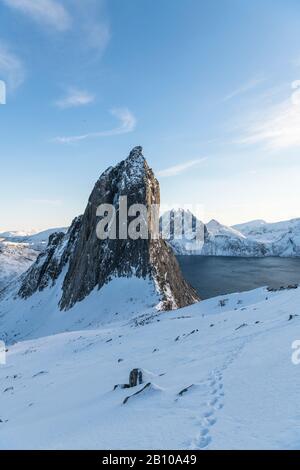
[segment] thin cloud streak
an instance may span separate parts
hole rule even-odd
[[[63,109],[84,106],[90,104],[95,101],[95,96],[83,90],[79,90],[74,88],[70,88],[66,96],[63,98],[55,102],[55,105],[59,108]]]
[[[249,145],[258,144],[262,144],[265,148],[273,151],[287,149],[300,148],[300,81],[296,80],[291,84],[292,94],[290,98],[286,99],[264,111],[247,125],[242,129],[242,136],[235,143]]]
[[[231,92],[226,96],[223,99],[224,102],[229,101],[234,98],[238,96],[242,95],[252,90],[266,80],[263,78],[256,78],[251,80],[250,80]]]
[[[114,136],[128,133],[133,132],[136,127],[137,122],[135,116],[126,108],[119,108],[111,110],[111,114],[120,120],[120,125],[113,129],[105,131],[93,132],[81,135],[74,136],[58,137],[54,139],[55,142],[60,143],[73,143],[89,139]]]
[[[0,71],[1,79],[4,79],[9,89],[14,90],[18,88],[23,82],[25,78],[25,70],[22,61],[9,49],[7,45],[0,43]]]
[[[208,158],[204,157],[202,158],[188,161],[184,163],[172,166],[158,172],[157,175],[160,177],[171,177],[176,176],[192,168],[197,166],[202,163]]]
[[[71,26],[72,20],[69,14],[65,8],[59,3],[55,0],[1,0],[5,5],[26,15],[38,23],[42,23],[54,28],[59,31],[64,31],[68,30]]]
[[[81,30],[82,40],[85,46],[95,51],[100,58],[106,49],[111,38],[111,31],[109,22],[105,10],[105,0],[68,0],[69,4],[69,9],[74,12],[75,21],[79,19],[80,20],[76,26]]]

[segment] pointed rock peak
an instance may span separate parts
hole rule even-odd
[[[152,211],[147,209],[147,235],[134,238],[130,236],[129,227],[134,221],[126,212],[121,235],[118,218],[123,211],[119,205],[120,197],[126,196],[128,208],[136,204],[141,204],[151,210],[152,203],[157,207],[160,203],[160,195],[159,184],[143,156],[142,147],[135,147],[130,153],[129,157],[102,175],[93,189],[83,216],[75,220],[68,234],[60,236],[53,240],[47,251],[29,271],[23,282],[20,295],[25,297],[54,284],[60,275],[64,276],[62,280],[62,294],[59,305],[61,309],[67,310],[86,298],[95,288],[100,290],[114,278],[142,278],[151,281],[153,288],[160,300],[159,310],[168,310],[189,305],[198,301],[198,296],[192,287],[188,285],[182,276],[179,266],[172,251],[162,239],[154,237]],[[107,204],[117,209],[115,213],[115,236],[111,237],[97,238],[97,228],[101,217],[97,215],[99,206]]]
[[[216,225],[220,226],[222,224],[215,219],[211,219],[208,223],[207,225],[211,224],[212,225]]]
[[[143,157],[143,150],[142,146],[137,146],[133,148],[130,153],[128,158],[132,158]]]
[[[146,159],[144,157],[143,152],[143,148],[140,146],[135,146],[131,151],[129,155],[125,161],[125,167],[131,169],[128,171],[136,171],[137,173],[143,169],[143,171],[146,163]]]

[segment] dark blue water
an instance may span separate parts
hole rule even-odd
[[[277,258],[273,257],[261,258],[214,257],[190,256],[177,256],[178,260],[185,278],[197,291],[202,299],[205,299],[220,295],[249,290],[264,286],[277,287],[300,283],[300,258]]]

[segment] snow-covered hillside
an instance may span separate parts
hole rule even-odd
[[[249,239],[255,241],[265,244],[274,256],[300,256],[300,218],[274,223],[267,223],[263,221],[255,221],[248,223],[235,226],[234,228],[238,230]]]
[[[38,255],[38,252],[34,250],[27,245],[16,243],[0,242],[0,290],[13,279],[16,278],[26,271],[30,266],[36,259]]]
[[[187,241],[185,236],[181,237],[166,237],[166,231],[162,229],[162,233],[177,255],[192,255],[194,254],[206,256],[240,256],[249,257],[265,256],[269,253],[267,247],[262,243],[249,239],[240,232],[233,228],[221,224],[215,220],[211,220],[207,225],[196,219],[196,225],[200,228],[201,236],[193,240],[191,231],[193,232],[189,226],[188,231],[189,239]],[[162,226],[167,225],[167,221],[171,214],[176,221],[184,218],[184,209],[171,211],[163,215],[161,219],[164,223],[160,222]]]
[[[205,241],[201,254],[207,256],[235,256],[248,257],[246,256],[255,257],[266,256],[268,253],[268,248],[263,244],[254,240],[249,239],[233,228],[221,224],[215,220],[211,220],[206,226],[208,234]]]
[[[281,239],[284,235],[300,232],[300,218],[286,221],[279,222],[273,223],[268,223],[262,220],[257,220],[242,224],[235,225],[234,228],[241,233],[246,237],[259,241],[266,243],[271,242],[275,242]]]
[[[30,233],[13,231],[0,233],[0,240],[6,241],[12,243],[18,243],[25,244],[36,250],[41,251],[46,247],[50,236],[54,233],[58,232],[62,232],[66,233],[68,229],[64,227],[62,228],[53,228],[40,232],[32,232]]]
[[[67,332],[37,339],[34,331],[27,330],[29,340],[8,346],[7,364],[0,367],[0,449],[7,449],[204,449],[299,449],[300,436],[299,417],[300,367],[292,364],[292,342],[299,338],[300,318],[297,314],[300,300],[300,289],[277,292],[260,289],[252,292],[211,299],[177,311],[160,313],[137,305],[140,314],[119,320],[118,315],[111,316],[102,326],[94,323],[87,330]],[[60,321],[72,324],[75,318],[90,319],[104,313],[106,307],[99,302],[87,305],[84,301],[68,312],[60,313]],[[128,383],[130,370],[141,367],[144,383],[133,388],[123,389],[115,385]],[[136,291],[136,297],[143,298],[143,287]],[[127,311],[128,315],[135,302],[130,302]],[[34,318],[38,323],[38,311]]]
[[[295,219],[290,221],[271,224],[259,220],[231,227],[224,225],[213,219],[207,224],[197,221],[198,225],[203,227],[204,235],[204,242],[200,248],[192,241],[187,244],[185,238],[179,239],[169,239],[168,241],[177,255],[182,255],[197,254],[207,256],[230,256],[253,257],[271,256],[290,257],[300,256],[300,219]],[[164,216],[173,213],[175,218],[182,217],[183,209],[177,211],[171,211]]]
[[[47,247],[49,236],[58,231],[66,232],[65,228],[61,229],[49,229],[45,231],[36,233],[32,232],[21,232],[13,231],[0,233],[0,290],[4,288],[7,284],[28,270],[31,265],[36,259],[40,251],[42,251]]]

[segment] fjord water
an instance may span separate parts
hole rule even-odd
[[[202,299],[210,298],[215,296],[254,289],[259,287],[268,286],[276,288],[293,284],[300,283],[300,258],[281,258],[275,257],[255,258],[195,256],[179,256],[177,257],[184,276],[189,283],[195,288]]]

